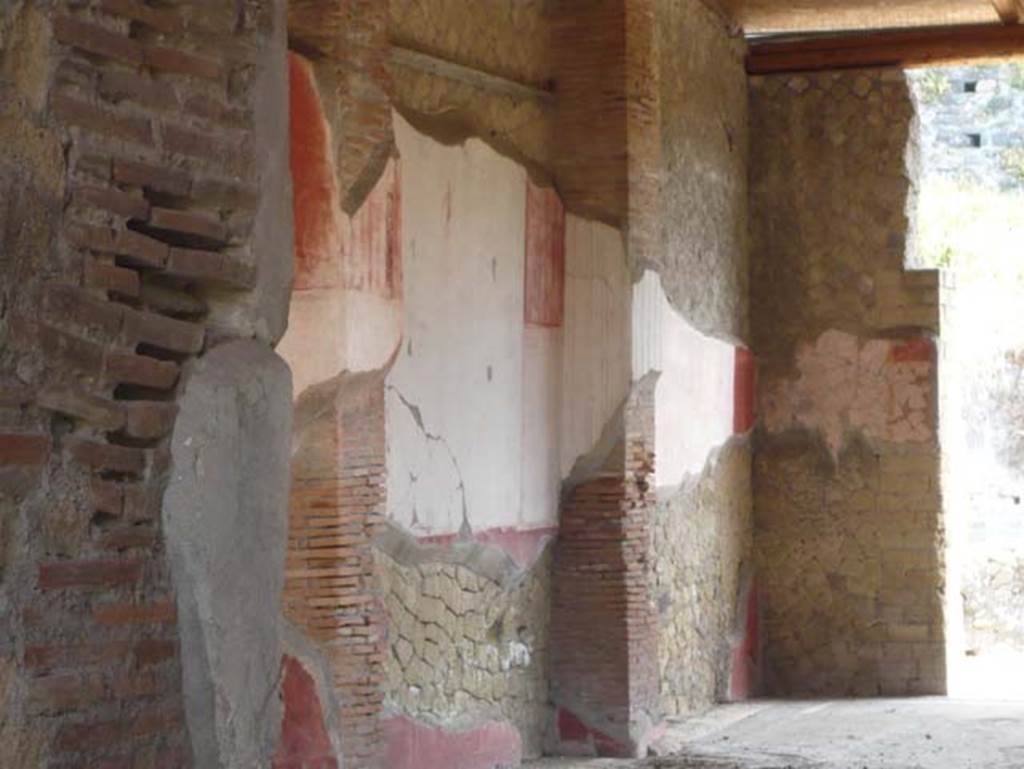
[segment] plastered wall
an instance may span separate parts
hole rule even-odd
[[[664,714],[699,711],[719,701],[746,696],[757,687],[756,623],[747,623],[749,602],[756,599],[755,574],[751,561],[752,534],[749,431],[753,412],[753,358],[747,349],[748,283],[747,213],[748,155],[746,76],[743,68],[744,42],[731,36],[719,17],[699,2],[662,1],[656,4],[660,70],[660,124],[661,164],[658,220],[662,245],[652,266],[633,291],[647,294],[649,324],[656,323],[661,351],[655,405],[655,477],[658,501],[651,514],[650,589],[658,618],[660,702]]]
[[[393,530],[378,559],[391,626],[387,697],[389,746],[405,745],[430,723],[437,756],[450,755],[469,734],[478,734],[509,760],[540,755],[548,725],[547,668],[550,556],[545,547],[557,530],[563,478],[577,472],[601,440],[627,395],[630,294],[622,235],[613,228],[567,215],[557,193],[533,184],[523,167],[476,140],[447,147],[395,117],[397,143],[401,158],[405,336],[387,380],[388,514]],[[505,564],[502,578],[473,568],[479,557]],[[396,549],[394,537],[410,541]]]
[[[909,181],[906,159],[913,109],[905,78],[899,71],[854,71],[752,79],[750,94],[751,126],[752,344],[761,364],[758,393],[763,422],[757,437],[753,479],[756,560],[761,599],[765,692],[780,695],[891,695],[941,693],[945,690],[944,537],[939,469],[935,338],[939,316],[938,275],[934,272],[904,272]]]
[[[390,518],[420,536],[524,524],[551,525],[556,516],[557,485],[551,484],[538,500],[524,499],[524,478],[534,472],[538,455],[523,452],[524,431],[529,427],[524,409],[524,374],[527,367],[543,367],[544,347],[526,348],[524,329],[527,177],[523,169],[477,141],[448,148],[397,121],[398,148],[403,158],[403,211],[406,288],[403,304],[407,327],[401,350],[387,380]],[[556,440],[553,428],[546,438]],[[527,353],[538,357],[527,363]]]

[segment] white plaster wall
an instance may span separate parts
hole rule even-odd
[[[562,393],[562,328],[527,326],[524,330],[523,361],[523,403],[522,418],[523,432],[521,525],[526,529],[553,525],[557,522],[561,480],[560,468]]]
[[[473,531],[512,526],[543,516],[535,512],[524,515],[523,452],[524,351],[523,304],[526,172],[476,139],[459,146],[446,146],[421,134],[396,115],[394,132],[402,159],[402,236],[403,240],[405,339],[387,382],[388,493],[390,517],[419,536],[455,533],[468,524]],[[531,357],[533,373],[542,380],[546,352]]]
[[[655,478],[657,487],[676,487],[687,475],[701,472],[713,450],[725,443],[734,431],[735,349],[732,345],[705,335],[693,328],[670,304],[657,274],[648,270],[634,288],[632,372],[637,379],[652,370],[660,370],[655,399]]]
[[[343,270],[368,272],[382,267],[387,246],[388,222],[381,212],[398,179],[396,161],[392,161],[357,213],[349,219],[337,207],[339,241],[325,246],[335,259],[324,269],[329,275],[324,287],[295,290],[290,304],[288,329],[276,349],[292,368],[294,391],[296,398],[308,387],[336,376],[344,371],[359,372],[379,369],[390,359],[402,337],[402,312],[400,299],[385,296],[379,286],[385,281],[378,277],[376,286],[368,286],[363,290],[349,289],[342,275]]]
[[[378,369],[390,358],[401,338],[402,315],[400,303],[365,292],[340,289],[312,289],[294,292],[290,309],[288,331],[278,347],[278,352],[289,364],[293,371],[294,390],[297,397],[309,386],[336,376],[343,371],[368,371]]]
[[[566,218],[566,288],[563,336],[561,440],[561,477],[567,476],[578,458],[594,448],[606,424],[627,397],[630,384],[631,283],[622,235],[614,228],[569,214]]]

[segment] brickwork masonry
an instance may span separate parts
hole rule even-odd
[[[266,63],[284,52],[281,6],[262,0],[231,3],[166,2],[157,7],[132,0],[4,4],[0,183],[4,321],[0,328],[0,518],[4,519],[0,595],[5,608],[0,623],[0,707],[7,716],[0,728],[0,766],[126,765],[186,768],[192,760],[182,707],[177,611],[160,517],[161,499],[169,471],[168,438],[176,421],[179,376],[188,361],[227,336],[275,336],[271,310],[238,311],[270,269],[252,238],[261,196],[260,97]],[[214,311],[220,301],[237,304],[230,316]],[[286,210],[278,230],[291,238]]]

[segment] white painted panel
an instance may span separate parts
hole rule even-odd
[[[651,271],[646,271],[641,279],[633,286],[631,339],[632,373],[634,381],[638,381],[651,371],[663,371],[664,342],[662,330],[666,319],[664,310],[665,298],[658,275]]]
[[[646,333],[647,338],[660,340],[661,348],[660,357],[661,373],[656,390],[655,413],[655,475],[657,487],[677,486],[687,474],[699,473],[705,465],[711,452],[732,437],[734,425],[735,350],[732,345],[704,335],[688,324],[669,302],[655,273],[647,271],[639,285],[649,309],[642,320],[651,327],[645,332],[638,328],[634,335]]]
[[[630,307],[631,285],[621,233],[612,227],[566,215],[566,292],[563,355],[561,466],[562,477],[568,475],[577,459],[595,446],[605,425],[626,398],[630,382]]]
[[[560,437],[562,329],[530,326],[524,329],[523,411],[522,502],[520,523],[525,529],[557,525],[561,478],[560,469]]]
[[[474,531],[517,524],[522,500],[523,302],[526,175],[524,169],[474,139],[460,146],[445,146],[416,132],[397,115],[394,128],[402,162],[402,219],[405,340],[387,382],[388,491],[390,516],[419,536],[452,533],[463,527],[465,517]]]
[[[366,292],[338,289],[311,289],[292,293],[288,330],[276,349],[293,370],[294,393],[297,398],[308,386],[330,379],[345,371],[367,371],[381,368],[392,355],[401,338],[401,308],[398,300],[391,300]]]

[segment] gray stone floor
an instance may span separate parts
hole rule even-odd
[[[543,761],[528,765],[533,769],[1024,769],[1024,702],[989,702],[928,698],[896,700],[853,700],[818,702],[760,702],[720,707],[702,717],[673,723],[654,750],[659,756],[637,761],[562,759]]]

